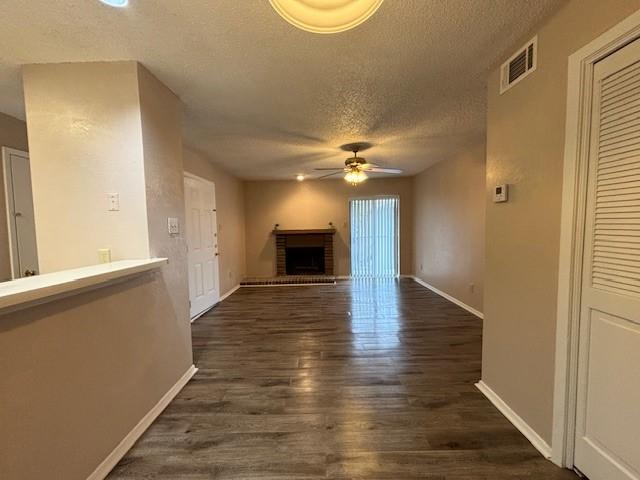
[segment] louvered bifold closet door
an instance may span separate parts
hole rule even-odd
[[[398,199],[394,197],[382,197],[384,198],[356,199],[350,201],[351,247],[351,276],[356,277],[394,277],[398,275]]]
[[[597,63],[594,68],[592,106],[590,118],[588,188],[585,222],[585,235],[579,329],[578,374],[575,449],[575,466],[591,480],[640,480],[640,443],[637,436],[640,431],[640,41],[636,41]]]
[[[636,65],[602,81],[601,88],[599,143],[596,178],[595,223],[592,278],[593,284],[614,291],[640,294],[640,65]]]

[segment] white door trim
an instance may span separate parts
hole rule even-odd
[[[562,202],[558,289],[553,426],[552,439],[552,461],[560,466],[572,468],[575,444],[575,422],[577,399],[578,339],[581,299],[582,263],[587,192],[587,173],[594,65],[600,60],[640,37],[640,14],[639,10],[569,57],[567,103]]]

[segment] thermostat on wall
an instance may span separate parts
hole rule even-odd
[[[506,184],[501,184],[503,185],[498,185],[494,187],[493,198],[494,203],[505,202],[508,200],[508,185]]]

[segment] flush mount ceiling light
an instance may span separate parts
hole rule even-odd
[[[326,34],[342,32],[358,26],[374,14],[382,4],[383,0],[269,0],[272,6],[286,21],[299,28],[310,32]]]
[[[128,6],[129,0],[98,0],[102,3],[111,7],[119,8],[123,8],[127,6]]]

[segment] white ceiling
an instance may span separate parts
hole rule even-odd
[[[347,155],[337,147],[347,142],[368,141],[375,145],[362,156],[379,164],[401,168],[411,175],[453,154],[459,148],[482,137],[485,129],[485,85],[487,72],[506,56],[510,47],[544,17],[559,7],[564,0],[386,0],[374,17],[352,31],[331,35],[313,34],[294,28],[275,13],[267,0],[131,0],[128,9],[108,8],[95,0],[2,0],[3,25],[0,29],[0,111],[23,118],[19,65],[30,63],[138,59],[183,99],[186,106],[185,143],[208,154],[212,160],[244,179],[290,178],[297,173],[311,173],[314,167],[339,166]]]

